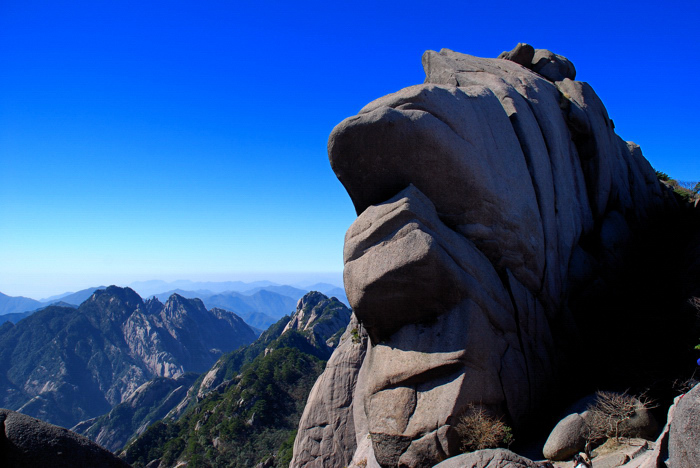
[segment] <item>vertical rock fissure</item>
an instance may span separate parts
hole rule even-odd
[[[535,179],[535,169],[532,162],[533,156],[529,148],[522,142],[526,141],[526,137],[523,133],[517,121],[517,113],[514,113],[509,116],[509,120],[516,136],[524,157],[531,183],[533,188],[542,226],[543,238],[543,243],[545,250],[544,265],[540,279],[540,287],[539,292],[541,293],[545,286],[547,274],[547,264],[548,256],[546,251],[548,244],[548,235],[550,231],[546,225],[546,215],[544,210],[541,190]],[[544,134],[542,136],[544,141]]]
[[[502,375],[503,367],[504,367],[503,362],[503,357],[506,355],[510,348],[510,345],[507,345],[506,349],[501,357],[500,361],[500,365],[498,371],[498,376],[500,388],[503,396],[503,405],[505,412],[509,419],[513,419],[508,408],[508,404],[507,393],[506,393]]]
[[[502,275],[500,275],[504,286],[508,292],[513,308],[516,332],[525,367],[528,387],[528,401],[530,406],[532,403],[532,382],[531,382],[529,365],[527,355],[522,336],[522,332],[520,324],[520,312],[512,290],[507,269]]]

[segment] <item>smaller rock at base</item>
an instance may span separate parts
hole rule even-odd
[[[586,421],[577,413],[569,415],[560,421],[551,432],[547,440],[543,449],[543,455],[548,459],[558,461],[567,460],[584,449],[586,441],[585,435],[586,431]]]

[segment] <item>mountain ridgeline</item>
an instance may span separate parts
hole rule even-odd
[[[252,344],[222,356],[212,368],[191,387],[186,397],[175,407],[165,419],[152,425],[126,447],[120,456],[134,467],[151,466],[168,467],[183,462],[196,466],[217,466],[250,467],[262,462],[267,466],[287,467],[291,458],[293,441],[305,402],[316,379],[322,372],[326,361],[340,342],[353,341],[352,333],[346,330],[352,312],[335,297],[329,298],[318,292],[310,292],[298,301],[296,310],[292,316],[284,317],[266,331]],[[127,410],[117,407],[114,412]]]
[[[14,324],[6,321],[0,328],[0,405],[60,426],[71,427],[79,422],[107,413],[116,405],[128,399],[139,387],[155,377],[177,378],[188,372],[204,372],[223,354],[255,340],[257,333],[239,317],[222,309],[207,310],[201,301],[173,295],[164,304],[155,299],[145,301],[131,289],[112,286],[95,292],[77,308],[49,306]]]

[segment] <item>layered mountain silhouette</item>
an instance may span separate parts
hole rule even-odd
[[[45,305],[41,302],[36,300],[20,296],[13,297],[0,293],[0,315],[12,313],[19,313],[37,309]]]
[[[348,306],[347,298],[343,289],[329,283],[317,283],[310,286],[298,287],[276,284],[269,281],[259,281],[248,283],[238,281],[230,282],[196,282],[183,280],[170,283],[157,280],[132,283],[142,298],[156,297],[163,303],[173,294],[192,299],[196,298],[201,299],[207,308],[221,308],[234,312],[260,332],[294,309],[295,303],[309,291],[318,291],[330,297],[334,296]],[[68,292],[42,299],[39,301],[21,296],[13,297],[0,293],[0,324],[6,321],[16,322],[50,305],[76,307],[89,298],[96,290],[105,289],[105,285],[85,289],[75,292]]]

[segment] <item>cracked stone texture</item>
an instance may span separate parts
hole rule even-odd
[[[360,366],[351,366],[357,377],[350,395],[355,438],[321,435],[323,426],[299,428],[292,466],[322,466],[304,439],[311,430],[317,432],[312,445],[323,446],[333,440],[333,448],[345,452],[342,459],[382,466],[427,467],[459,453],[454,426],[468,405],[478,405],[518,427],[542,405],[561,362],[563,341],[577,333],[566,299],[571,288],[593,283],[596,269],[615,265],[632,231],[674,200],[666,195],[638,146],[618,137],[601,101],[588,84],[574,81],[575,69],[566,58],[521,44],[505,56],[518,60],[478,58],[444,49],[423,54],[426,81],[370,102],[357,115],[344,120],[332,131],[328,145],[330,164],[352,200],[359,216],[346,233],[344,283],[353,312],[371,340]],[[350,388],[321,377],[326,390],[315,389],[304,413],[329,409],[324,396]],[[352,455],[361,449],[363,458]]]

